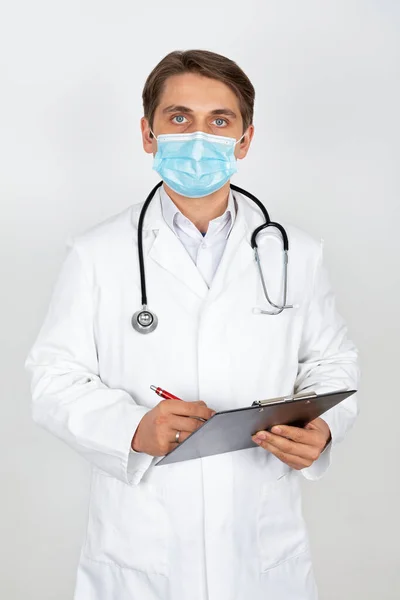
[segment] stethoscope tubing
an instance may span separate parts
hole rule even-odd
[[[148,207],[156,192],[161,186],[164,183],[161,180],[151,191],[145,201],[140,214],[138,224],[138,249],[139,265],[141,285],[141,292],[142,306],[147,306],[147,295],[145,279],[145,272],[143,250],[143,228],[144,218]]]
[[[264,310],[260,310],[261,314],[275,315],[279,314],[286,308],[293,308],[293,305],[286,305],[287,285],[287,277],[289,242],[287,234],[283,226],[276,222],[271,221],[267,210],[260,200],[255,196],[246,190],[233,184],[229,184],[231,189],[247,197],[255,203],[261,210],[266,221],[255,229],[251,236],[251,245],[254,252],[257,265],[259,271],[264,293],[269,304],[279,310],[272,312]],[[274,303],[270,300],[263,275],[258,252],[257,239],[258,233],[268,227],[275,227],[281,233],[284,255],[284,278],[283,305],[279,305]],[[145,312],[150,319],[155,321],[149,331],[153,330],[157,325],[157,317],[147,309],[147,296],[143,248],[143,228],[144,218],[149,205],[155,194],[164,182],[160,180],[150,192],[143,205],[140,214],[138,222],[138,234],[137,232],[139,266],[141,285],[141,291],[142,311],[139,311],[133,316],[132,321],[134,328],[141,332],[145,333],[147,327],[134,322],[135,318],[139,320],[141,312]]]

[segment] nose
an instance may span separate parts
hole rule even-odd
[[[194,133],[198,132],[207,133],[213,133],[212,129],[208,123],[206,116],[202,117],[198,116],[199,117],[194,118],[192,122],[189,127],[185,130],[188,133]]]
[[[211,128],[207,127],[192,126],[186,130],[186,133],[212,133],[212,132]]]
[[[196,141],[195,139],[192,149],[193,153],[193,157],[195,161],[200,161],[201,158],[203,154],[203,148],[204,144],[202,140],[197,139]]]

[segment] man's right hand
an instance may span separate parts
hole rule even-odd
[[[153,456],[162,456],[167,454],[175,448],[178,444],[175,440],[176,431],[180,431],[179,443],[183,442],[191,433],[203,425],[203,421],[196,419],[195,416],[207,420],[216,412],[211,409],[202,401],[189,402],[181,400],[162,399],[154,408],[144,415],[139,424],[133,437],[131,445],[133,450],[146,453]]]

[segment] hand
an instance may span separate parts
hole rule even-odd
[[[271,432],[265,431],[258,432],[252,437],[253,441],[272,453],[283,462],[294,469],[299,470],[312,465],[319,457],[322,452],[331,440],[331,433],[328,425],[322,418],[317,418],[307,424],[304,428],[282,425],[272,427]]]
[[[195,418],[200,417],[207,420],[215,413],[202,401],[189,402],[181,400],[162,399],[154,408],[144,415],[139,424],[133,437],[131,445],[133,450],[140,452],[144,452],[153,456],[162,456],[168,453],[178,445],[175,441],[175,437],[176,431],[180,431],[179,443],[183,441],[194,431],[203,425],[203,421]]]

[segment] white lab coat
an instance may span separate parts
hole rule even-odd
[[[215,410],[247,406],[254,400],[310,389],[321,391],[358,387],[357,350],[346,336],[346,326],[338,314],[322,261],[322,244],[295,227],[285,225],[290,239],[288,302],[299,305],[276,316],[252,314],[253,306],[269,308],[264,298],[250,243],[250,234],[263,220],[260,211],[250,200],[236,193],[238,215],[210,290],[182,245],[163,220],[158,193],[147,211],[144,227],[144,252],[149,307],[160,318],[157,330],[147,335],[138,334],[131,326],[131,316],[140,306],[140,284],[137,253],[137,223],[141,205],[134,205],[70,241],[68,253],[55,287],[47,316],[25,364],[32,376],[33,420],[66,442],[91,462],[91,489],[87,530],[81,549],[74,600],[313,600],[317,598],[308,537],[301,510],[300,476],[317,480],[329,466],[332,447],[342,439],[357,415],[357,403],[355,395],[323,415],[332,432],[332,442],[312,466],[297,472],[260,447],[158,467],[153,466],[160,459],[130,451],[131,438],[142,416],[161,400],[149,387],[157,384],[187,401],[202,400]],[[259,247],[270,298],[281,299],[282,273],[281,240],[274,230],[259,236]]]

